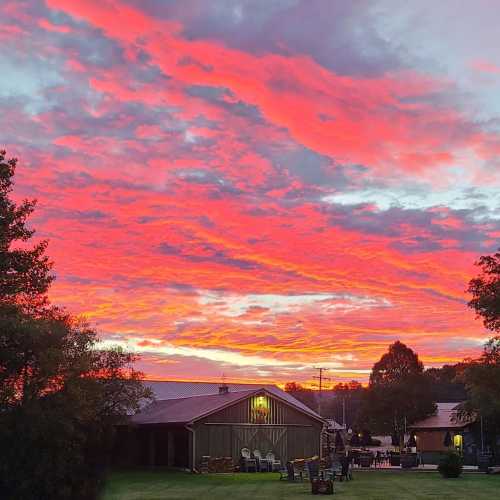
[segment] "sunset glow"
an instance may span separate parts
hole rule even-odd
[[[0,63],[0,147],[19,159],[14,197],[39,199],[32,221],[39,237],[51,240],[48,249],[57,279],[50,292],[51,300],[86,318],[97,328],[105,345],[122,345],[141,354],[139,366],[149,378],[205,380],[263,381],[268,382],[311,381],[314,365],[328,368],[333,381],[367,380],[371,366],[396,338],[417,351],[426,366],[439,366],[477,354],[488,334],[467,306],[467,283],[477,272],[473,262],[500,246],[500,51],[498,45],[499,6],[486,0],[465,3],[457,14],[456,1],[341,0],[177,0],[7,0],[0,3]]]

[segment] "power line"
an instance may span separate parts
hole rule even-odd
[[[322,412],[322,395],[323,381],[326,380],[332,380],[330,379],[332,378],[323,376],[323,372],[328,370],[328,369],[321,367],[314,367],[314,369],[319,371],[319,376],[313,376],[313,379],[318,379],[319,381],[319,397],[318,412],[320,416]]]

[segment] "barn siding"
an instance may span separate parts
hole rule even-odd
[[[289,405],[268,395],[265,396],[269,406],[269,413],[264,423],[281,425],[286,424],[312,425],[310,424],[318,421],[297,410]],[[204,423],[252,423],[252,410],[253,398],[247,398],[242,401],[221,410],[201,420]]]
[[[306,415],[285,403],[266,394],[268,411],[264,423],[255,423],[255,414],[254,410],[256,403],[255,397],[248,398],[198,421],[195,427],[196,437],[196,448],[195,467],[200,463],[202,456],[223,457],[232,457],[235,462],[239,460],[241,448],[246,447],[252,451],[258,448],[264,455],[269,451],[273,451],[283,463],[291,459],[308,457],[320,454],[320,436],[322,428],[322,423]]]

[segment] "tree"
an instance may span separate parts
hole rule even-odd
[[[313,390],[305,388],[301,384],[294,382],[289,382],[285,384],[285,391],[307,406],[317,412],[317,403],[315,395]]]
[[[468,305],[475,310],[478,317],[481,317],[486,328],[495,332],[500,332],[500,248],[494,255],[481,256],[476,265],[481,268],[480,274],[469,282],[468,292],[473,295]]]
[[[365,389],[359,381],[352,380],[344,383],[341,382],[334,385],[333,389],[324,393],[324,401],[323,406],[325,415],[331,417],[340,424],[345,424],[349,428],[353,426],[358,419]]]
[[[461,374],[464,367],[464,363],[459,363],[455,365],[444,365],[440,368],[428,368],[424,373],[428,381],[429,390],[432,391],[435,401],[444,402],[457,402],[466,400],[467,395],[465,386],[461,378]]]
[[[483,321],[484,326],[497,334],[486,343],[480,358],[468,360],[465,364],[462,374],[462,379],[467,391],[467,399],[461,409],[462,416],[478,416],[482,419],[483,427],[486,431],[487,440],[492,449],[499,455],[495,437],[500,435],[500,335],[497,335],[500,331],[500,248],[494,255],[481,256],[476,264],[480,269],[480,274],[469,282],[468,292],[472,294],[472,298],[468,304]]]
[[[475,418],[480,417],[483,421],[483,427],[486,437],[486,443],[496,454],[500,453],[496,443],[496,436],[500,436],[500,335],[489,340],[485,345],[481,356],[477,359],[468,360],[464,367],[462,374],[462,379],[465,384],[468,399],[462,404],[459,414],[463,417]]]
[[[468,394],[468,399],[464,406],[469,409],[471,413],[479,411],[484,418],[495,420],[500,424],[500,337],[494,337],[485,344],[482,355],[477,360],[469,360],[464,369],[463,377]]]
[[[84,322],[49,304],[46,293],[51,280],[49,259],[44,255],[46,243],[36,245],[30,249],[25,246],[17,248],[18,243],[26,245],[34,232],[25,228],[26,219],[35,203],[25,201],[18,207],[9,197],[15,165],[15,160],[4,161],[5,155],[2,151],[0,166],[0,290],[0,473],[0,498],[21,500],[91,499],[96,497],[104,472],[115,425],[124,421],[129,413],[137,411],[142,400],[150,398],[151,394],[141,383],[141,374],[133,369],[134,356],[118,349],[100,351],[97,333]]]
[[[417,354],[401,342],[397,341],[389,347],[388,351],[373,366],[368,389],[365,394],[361,422],[365,426],[379,432],[397,435],[401,444],[407,426],[434,413],[436,408],[432,395],[423,372],[423,365],[418,358]]]
[[[393,344],[389,346],[388,352],[383,355],[379,361],[374,364],[370,377],[370,385],[376,385],[393,384],[411,375],[423,373],[423,365],[418,358],[418,355],[405,345],[398,340]]]
[[[33,230],[27,228],[26,221],[32,213],[36,204],[35,200],[25,200],[17,205],[9,196],[13,188],[13,178],[18,160],[14,159],[6,160],[6,154],[5,150],[0,150],[0,305],[14,302],[20,306],[27,307],[31,310],[46,304],[46,293],[50,284],[54,278],[50,273],[52,265],[45,253],[47,246],[47,241],[41,241],[29,247],[29,243],[34,234]]]

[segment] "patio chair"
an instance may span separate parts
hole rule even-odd
[[[209,471],[209,462],[211,457],[209,456],[202,456],[199,469],[200,469],[200,473],[208,473]]]
[[[310,482],[311,481],[318,478],[320,474],[320,464],[318,460],[310,460],[306,462],[306,467],[308,474]]]
[[[245,472],[249,472],[251,471],[256,472],[257,470],[257,463],[256,459],[251,457],[251,453],[249,449],[247,448],[242,448],[241,450],[240,465],[242,471]]]
[[[325,480],[330,480],[334,482],[336,475],[340,473],[340,463],[334,461],[333,457],[329,460],[324,459],[320,459],[319,464],[319,477]]]
[[[280,460],[277,460],[274,453],[271,451],[269,451],[266,456],[266,460],[267,458],[269,465],[270,463],[270,470],[273,472],[278,471],[280,470],[282,465]]]
[[[305,459],[297,459],[292,462],[292,464],[295,472],[299,477],[302,482],[304,479],[308,479],[309,476],[307,468]]]
[[[263,457],[259,449],[255,449],[253,452],[253,456],[256,460],[257,466],[257,470],[260,472],[268,472],[270,471],[270,467],[268,459]]]
[[[345,456],[344,456],[340,458],[341,469],[339,478],[341,482],[344,478],[347,481],[352,479],[352,474],[350,465],[350,461],[349,457]]]
[[[301,479],[300,475],[297,471],[292,462],[290,462],[290,461],[286,463],[285,467],[283,467],[279,470],[280,474],[280,478],[278,479],[282,480],[295,481]]]

